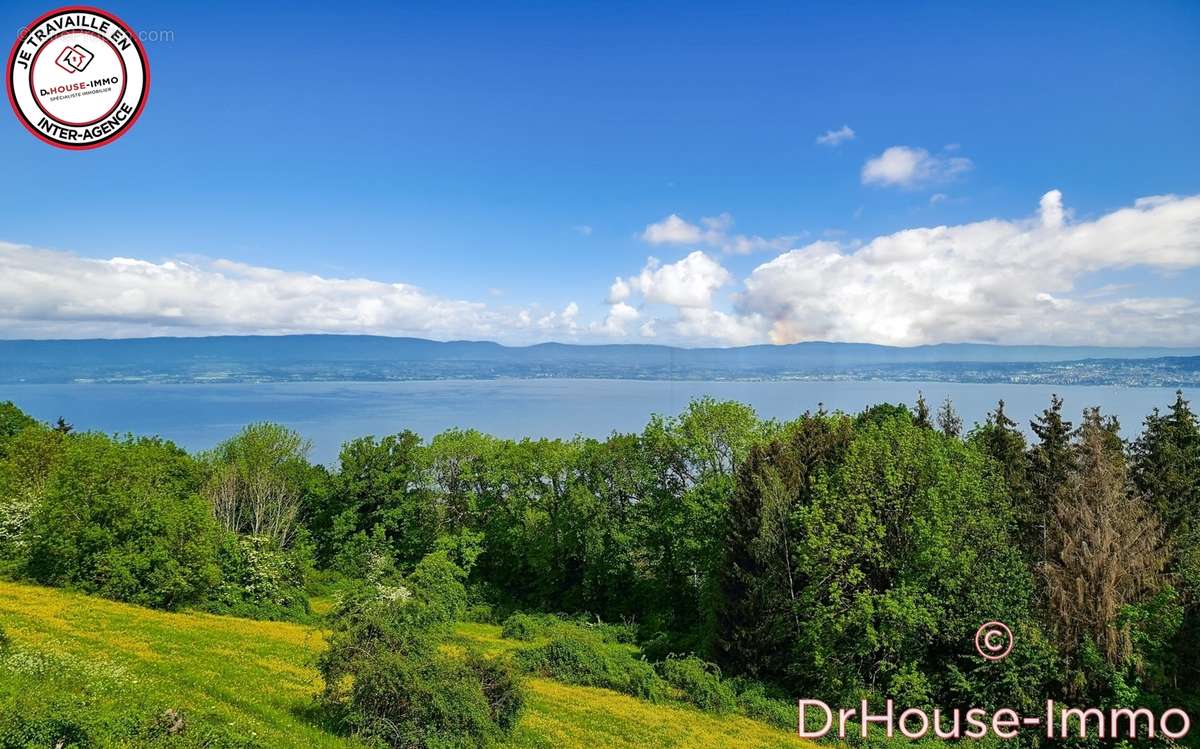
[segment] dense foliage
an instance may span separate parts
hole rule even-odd
[[[731,712],[736,708],[736,696],[732,687],[721,679],[719,667],[692,656],[686,657],[670,657],[660,664],[659,671],[666,682],[677,691],[680,699],[690,702],[700,709],[719,714]]]
[[[450,626],[465,608],[466,594],[462,581],[466,574],[441,551],[426,556],[407,577],[362,583],[347,593],[332,616],[328,650],[320,657],[319,666],[325,685],[323,700],[358,734],[391,747],[445,749],[485,746],[511,731],[521,711],[524,699],[514,673],[506,664],[470,654],[464,660],[439,649],[451,634]]]
[[[605,686],[653,700],[684,698],[711,712],[737,710],[779,722],[795,694],[830,700],[1038,709],[1048,697],[1110,706],[1200,706],[1200,425],[1182,393],[1166,413],[1153,412],[1134,441],[1123,442],[1115,422],[1092,408],[1075,428],[1056,399],[1030,424],[1030,441],[999,405],[984,422],[967,430],[951,404],[875,407],[856,415],[818,411],[785,423],[761,420],[746,405],[700,400],[675,417],[653,417],[641,433],[566,440],[509,440],[457,429],[424,441],[412,432],[350,441],[330,469],[309,464],[305,440],[278,425],[253,425],[209,453],[194,457],[161,440],[108,437],[38,424],[10,404],[0,405],[0,568],[7,574],[162,608],[197,607],[250,617],[309,618],[305,586],[332,585],[343,592],[324,669],[327,704],[339,706],[354,729],[398,745],[436,745],[452,733],[483,744],[509,727],[519,703],[513,673],[501,663],[444,654],[445,623],[468,614],[504,622],[504,636],[520,644],[516,665],[525,671],[578,684]],[[1018,633],[1015,653],[1000,663],[983,662],[973,651],[974,630],[988,620],[1002,620]],[[389,695],[415,695],[399,708]]]
[[[560,626],[550,631],[545,642],[521,649],[517,655],[517,663],[527,672],[557,680],[569,684],[607,688],[653,702],[661,701],[666,695],[666,686],[651,664],[639,658],[628,648],[608,640],[602,634],[577,626]]]
[[[933,704],[940,698],[972,698],[971,704],[988,704],[1001,697],[988,691],[1003,676],[990,669],[976,673],[970,643],[979,624],[996,618],[1027,631],[1036,625],[1030,609],[1034,587],[1031,573],[1011,543],[1012,512],[1006,492],[987,458],[953,437],[916,426],[906,412],[881,409],[858,418],[816,415],[802,418],[785,436],[752,452],[739,478],[726,545],[732,562],[725,572],[722,599],[722,661],[820,698],[853,700],[863,693],[880,694],[909,705]],[[1028,708],[1040,701],[1040,694],[1003,695]],[[1007,661],[1005,668],[1017,668],[1023,658]]]
[[[33,506],[25,535],[27,574],[41,583],[67,585],[114,599],[167,608],[197,600],[220,579],[215,560],[217,533],[209,508],[198,495],[199,475],[191,458],[173,445],[150,439],[116,440],[92,433],[64,440],[54,468],[42,486],[40,500]]]
[[[266,424],[249,428],[211,456],[194,457],[172,444],[156,438],[113,437],[97,433],[77,433],[15,417],[11,403],[0,407],[0,474],[0,568],[41,583],[69,587],[115,599],[168,609],[194,605],[224,612],[269,618],[305,618],[308,610],[303,578],[312,554],[306,531],[294,527],[281,534],[254,534],[256,530],[281,527],[266,520],[286,516],[295,495],[272,489],[247,492],[254,500],[239,504],[238,525],[228,528],[212,489],[226,474],[250,475],[254,488],[269,486],[270,455],[259,470],[238,446],[260,442],[263,431],[287,434],[282,428]],[[324,476],[324,471],[309,466],[302,453],[293,456],[291,470]]]

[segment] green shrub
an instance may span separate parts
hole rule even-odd
[[[638,640],[637,636],[638,632],[636,625],[630,622],[614,623],[602,621],[599,617],[588,614],[580,614],[570,619],[565,615],[545,615],[551,624],[564,623],[575,626],[583,627],[597,634],[605,641],[629,645],[637,644]]]
[[[523,613],[517,612],[508,617],[504,622],[501,634],[503,638],[528,642],[534,639],[544,631],[544,625],[534,617]]]
[[[650,664],[635,657],[633,652],[627,647],[606,642],[597,634],[576,626],[561,625],[552,633],[548,642],[519,650],[516,655],[518,665],[526,671],[569,684],[607,688],[652,701],[661,701],[666,695],[666,686]]]
[[[482,603],[475,603],[468,606],[463,615],[463,620],[469,622],[484,624],[497,624],[496,611],[490,604]]]
[[[391,747],[443,749],[489,746],[512,730],[523,706],[523,696],[512,666],[470,653],[464,658],[448,655],[439,646],[450,638],[452,622],[465,611],[466,591],[462,584],[463,571],[449,560],[445,552],[436,552],[425,557],[411,574],[402,579],[365,583],[345,593],[330,618],[329,647],[317,663],[326,684],[322,696],[325,705],[344,717],[348,727],[364,739]]]
[[[264,537],[239,537],[227,532],[219,556],[222,573],[222,582],[211,597],[200,606],[205,610],[214,613],[266,620],[308,622],[313,621],[305,588],[305,575],[308,565],[304,546],[287,550],[280,549],[271,539]]]
[[[460,619],[465,611],[467,604],[467,593],[463,583],[466,577],[465,571],[452,562],[445,551],[438,551],[427,555],[418,564],[405,581],[417,602],[423,605],[431,619],[442,622],[448,622]]]
[[[503,733],[515,728],[524,706],[524,696],[515,667],[510,662],[485,658],[476,653],[470,653],[467,659],[467,665],[474,673],[479,681],[493,720]]]
[[[351,584],[352,580],[337,570],[331,569],[315,569],[309,570],[305,577],[305,591],[311,597],[328,597],[340,592]]]
[[[9,649],[11,642],[9,635],[3,625],[0,625],[0,653],[4,653]]]
[[[627,645],[634,645],[637,641],[637,627],[630,623],[612,624],[592,619],[589,615],[584,614],[571,618],[564,614],[526,613],[517,611],[503,621],[502,638],[529,642],[540,637],[550,636],[559,631],[584,631],[594,635],[603,642]]]
[[[701,660],[693,656],[686,657],[671,657],[659,664],[658,670],[665,681],[679,692],[682,699],[705,711],[720,714],[731,713],[736,707],[736,700],[734,692],[729,685],[721,681],[719,670],[715,665]]]
[[[632,623],[626,622],[624,623],[597,623],[588,625],[601,634],[604,639],[613,642],[628,645],[633,645],[637,643],[638,639],[638,630],[636,625]]]
[[[797,729],[798,713],[797,704],[789,700],[770,696],[762,683],[734,678],[730,683],[731,688],[735,691],[738,710],[746,716],[792,732]]]
[[[628,654],[618,658],[623,674],[622,684],[616,690],[650,702],[659,702],[665,700],[668,692],[666,686],[651,664],[644,660],[633,657]],[[622,648],[613,647],[613,653],[628,653]]]
[[[647,658],[656,661],[661,661],[679,653],[674,640],[669,634],[659,631],[639,643],[640,649]]]
[[[429,659],[412,657],[408,654],[383,652],[365,660],[355,674],[349,702],[349,716],[352,727],[363,737],[378,740],[391,747],[436,747],[440,749],[478,747],[487,745],[502,733],[476,671],[460,661],[439,655]]]
[[[169,749],[257,749],[263,745],[226,727],[207,723],[187,724],[179,731],[173,727],[179,724],[165,718],[166,713],[144,712],[118,704],[96,705],[77,695],[54,695],[40,694],[40,702],[22,700],[0,716],[0,747],[61,747],[65,749],[106,746],[130,746]]]

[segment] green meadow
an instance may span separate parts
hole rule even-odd
[[[321,684],[313,663],[326,642],[321,628],[288,623],[259,621],[199,613],[169,613],[39,586],[0,582],[0,621],[11,639],[8,651],[0,660],[0,695],[27,687],[39,668],[64,668],[87,680],[106,684],[100,694],[79,692],[97,714],[133,705],[149,719],[170,709],[180,712],[188,724],[185,733],[202,727],[220,729],[270,747],[359,747],[364,745],[324,724],[313,700]],[[535,677],[526,681],[527,706],[514,734],[504,746],[515,748],[634,747],[791,747],[812,746],[782,730],[739,716],[715,716],[678,704],[652,704],[608,690],[567,685]],[[458,625],[456,640],[494,656],[515,646],[493,625],[466,623]]]

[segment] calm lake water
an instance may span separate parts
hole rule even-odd
[[[0,387],[0,401],[10,400],[42,421],[64,417],[78,429],[165,436],[191,451],[209,448],[250,422],[267,420],[282,423],[312,439],[314,460],[332,465],[343,442],[358,436],[391,434],[408,428],[427,437],[452,427],[474,428],[503,437],[567,437],[577,434],[601,437],[615,431],[640,431],[651,413],[678,414],[692,399],[706,395],[749,403],[763,416],[789,420],[823,402],[827,408],[854,412],[880,402],[914,403],[919,389],[933,408],[949,395],[967,424],[982,420],[1000,397],[1006,400],[1008,414],[1023,427],[1048,404],[1052,392],[1061,395],[1073,422],[1085,406],[1097,405],[1120,418],[1127,437],[1137,432],[1145,415],[1154,407],[1164,408],[1174,400],[1173,389],[1076,386],[894,382],[706,382],[546,379],[542,380],[436,381],[425,382],[159,385],[21,385]]]

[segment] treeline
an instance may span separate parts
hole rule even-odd
[[[1104,705],[1200,707],[1200,609],[1200,427],[1182,393],[1167,412],[1150,414],[1136,440],[1122,441],[1115,420],[1092,408],[1073,424],[1056,398],[1033,422],[1030,442],[1000,406],[967,432],[949,402],[933,415],[921,398],[914,407],[881,405],[856,415],[818,411],[789,422],[764,421],[743,404],[700,400],[676,417],[653,417],[641,433],[568,440],[507,440],[455,429],[426,442],[412,432],[348,442],[333,470],[309,464],[304,440],[280,426],[253,425],[211,452],[193,456],[160,439],[115,438],[36,423],[10,404],[0,407],[0,558],[7,574],[159,607],[191,606],[252,616],[305,618],[305,586],[408,574],[431,552],[471,561],[466,587],[474,616],[501,620],[514,610],[559,612],[626,624],[651,660],[693,655],[795,695],[844,702],[893,698],[905,706],[1001,706],[1038,711],[1049,696]],[[1017,635],[1012,656],[988,664],[974,653],[974,633],[989,620],[1003,620]]]
[[[305,460],[306,444],[280,426],[253,425],[213,451],[196,457],[160,438],[115,437],[97,433],[77,433],[63,420],[52,426],[38,423],[9,403],[0,403],[0,573],[157,608],[195,607],[215,612],[271,619],[307,619],[308,605],[304,585],[312,570],[312,547],[300,518],[301,500],[328,482],[328,473]]]

